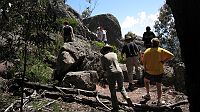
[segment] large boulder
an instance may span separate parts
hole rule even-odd
[[[87,41],[77,38],[76,37],[74,42],[72,42],[64,43],[64,44],[60,50],[58,56],[56,64],[56,68],[54,72],[54,79],[57,80],[61,81],[65,75],[66,74],[69,72],[87,70],[93,70],[97,71],[98,75],[101,75],[102,73],[102,69],[100,63],[100,59],[101,53],[100,55],[99,51],[92,50],[92,45]]]
[[[98,15],[84,19],[83,20],[83,24],[89,28],[91,32],[96,32],[98,26],[102,26],[107,32],[108,43],[114,45],[119,46],[121,45],[120,41],[122,37],[120,24],[119,23],[117,19],[114,15],[110,14],[100,14],[102,15]]]
[[[65,87],[73,87],[79,89],[89,90],[94,91],[96,88],[96,84],[98,80],[98,75],[96,71],[78,71],[76,72],[68,72],[65,76],[62,81],[62,86]]]

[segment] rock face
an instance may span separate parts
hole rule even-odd
[[[94,39],[97,37],[90,31],[89,30],[82,22],[82,19],[80,14],[70,6],[68,4],[64,4],[63,0],[56,0],[56,3],[55,1],[55,0],[50,0],[52,4],[53,8],[52,9],[52,10],[50,11],[55,13],[57,17],[62,18],[69,18],[73,19],[78,23],[77,26],[73,27],[74,28],[74,32],[76,35],[80,35],[84,37],[86,39]],[[53,5],[54,4],[57,3],[55,4],[57,5]]]
[[[61,81],[65,75],[66,73],[74,71],[90,70],[94,70],[98,72],[99,75],[101,75],[102,67],[101,69],[100,60],[100,56],[101,56],[99,52],[91,49],[90,43],[87,43],[89,42],[78,38],[75,38],[75,41],[73,42],[64,43],[64,44],[60,50],[58,55],[56,67],[54,74],[54,79]]]
[[[186,91],[185,86],[185,77],[184,79],[185,71],[185,67],[184,63],[178,63],[173,67],[174,71],[174,76],[176,77],[173,79],[177,81],[174,81],[175,85],[174,83],[175,90],[180,91],[184,93],[186,93],[185,89]]]
[[[122,36],[121,32],[121,28],[119,23],[117,19],[114,15],[110,14],[100,14],[102,15],[97,15],[89,18],[83,19],[83,21],[84,25],[88,27],[92,32],[96,32],[98,26],[102,26],[107,32],[108,43],[113,45],[120,46],[120,40]]]
[[[89,90],[94,91],[96,88],[96,84],[98,80],[98,75],[96,71],[79,71],[77,72],[70,72],[66,74],[62,82],[62,86],[65,87],[72,87],[80,89]]]
[[[188,98],[190,105],[190,111],[193,112],[198,112],[200,111],[199,104],[199,90],[196,88],[200,88],[200,84],[199,75],[197,75],[199,72],[199,68],[196,64],[200,63],[199,62],[200,53],[196,53],[199,51],[200,45],[200,41],[198,37],[197,39],[197,35],[199,35],[199,32],[200,18],[199,14],[197,17],[197,14],[200,9],[200,1],[198,0],[189,0],[185,1],[179,0],[166,0],[167,3],[170,7],[174,16],[175,20],[175,25],[178,37],[180,42],[181,52],[182,58],[183,58],[186,70],[185,73],[185,78],[186,82],[185,82]]]

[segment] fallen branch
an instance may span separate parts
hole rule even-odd
[[[13,102],[15,103],[11,103],[11,105],[7,108],[6,108],[4,112],[8,112],[12,111],[13,107],[18,101]]]
[[[16,104],[21,102],[21,100],[15,100],[13,104],[12,102],[11,105],[7,108],[6,108],[4,112],[7,112],[16,111],[12,109],[16,108],[14,107]],[[26,103],[27,105],[28,101],[29,103],[30,97],[26,97],[24,98],[25,100],[23,102],[24,105],[22,106],[24,107]]]
[[[38,109],[39,112],[40,110],[41,112],[42,108],[48,109],[46,107],[54,103],[56,100],[54,100],[50,102]]]
[[[169,108],[174,108],[174,107],[186,104],[190,103],[187,101],[189,100],[182,100],[184,101],[180,101],[178,102],[173,104],[167,105]]]
[[[30,82],[24,82],[24,86],[28,88],[36,89],[37,90],[41,89],[51,91],[57,91],[62,90],[64,93],[69,94],[79,94],[84,95],[90,97],[95,97],[97,93],[96,91],[89,91],[81,89],[67,88],[62,87],[58,87],[54,86],[41,84]]]
[[[98,95],[97,93],[96,100],[107,109],[110,111],[112,110],[102,102],[100,100],[98,96]]]
[[[41,89],[50,91],[53,93],[45,93],[46,97],[48,97],[46,96],[54,98],[57,97],[66,97],[68,101],[69,100],[74,100],[76,99],[84,101],[82,102],[86,101],[85,103],[91,102],[94,103],[100,103],[101,105],[102,106],[109,110],[111,109],[101,102],[99,98],[106,99],[110,101],[112,101],[111,100],[110,96],[107,96],[97,93],[97,91],[89,91],[81,89],[67,88],[54,86],[46,85],[30,82],[24,82],[24,86],[28,88],[37,89],[35,90]],[[175,107],[181,105],[186,104],[189,102],[187,101],[181,101],[179,102],[174,104],[158,106],[153,105],[141,104],[137,103],[133,103],[132,108],[136,110],[143,110],[156,111],[160,110],[160,111],[168,109],[169,110],[171,110]],[[76,97],[75,99],[73,95],[69,95],[67,94],[83,95],[89,97],[96,97],[97,102],[90,100],[89,100],[82,98],[83,99]],[[128,104],[127,103],[123,103],[119,101],[119,104],[123,106],[128,106]],[[59,92],[60,93],[55,93],[55,92]]]

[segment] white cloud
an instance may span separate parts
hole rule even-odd
[[[139,23],[139,19],[138,18],[134,18],[134,17],[127,16],[123,22],[122,21],[121,27],[124,28],[129,28]]]
[[[147,14],[147,13],[143,11],[139,13],[138,13],[136,17],[132,16],[127,16],[124,21],[120,23],[122,31],[122,36],[123,36],[129,31],[131,31],[137,35],[142,36],[142,35],[145,30],[146,26],[150,26],[153,30],[154,21],[157,20],[158,14],[158,12],[154,14]]]

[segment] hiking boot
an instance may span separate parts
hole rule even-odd
[[[131,83],[129,83],[128,90],[133,91],[134,89],[134,85]]]
[[[151,98],[149,94],[147,94],[141,97],[144,98],[146,100],[150,100]]]

